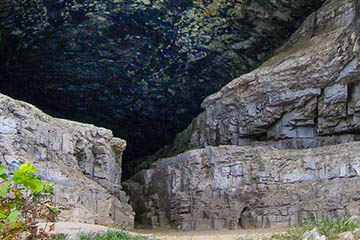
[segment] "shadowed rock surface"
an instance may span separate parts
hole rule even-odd
[[[0,65],[0,91],[8,95],[34,104],[52,115],[84,122],[90,122],[113,130],[115,134],[127,140],[129,144],[127,155],[129,160],[154,152],[162,146],[171,142],[176,133],[183,130],[200,111],[200,102],[208,95],[218,90],[232,79],[252,69],[269,56],[276,47],[280,46],[305,18],[309,13],[321,6],[322,0],[285,1],[281,0],[271,1],[193,1],[189,0],[173,1],[142,0],[118,1],[113,0],[97,1],[58,0],[40,1],[5,0],[0,3],[0,17],[3,28],[2,35]],[[125,166],[126,175],[130,176],[133,171],[134,163],[130,163]]]
[[[62,212],[59,216],[59,220],[102,224],[107,225],[116,225],[123,228],[133,228],[134,220],[134,214],[128,202],[128,198],[123,191],[120,183],[122,155],[127,143],[120,138],[114,138],[110,130],[89,125],[50,117],[29,104],[14,100],[0,93],[0,151],[2,164],[5,164],[15,169],[22,163],[29,161],[33,162],[42,178],[55,184],[55,201]]]
[[[154,169],[143,170],[124,183],[130,195],[130,201],[136,213],[137,223],[141,226],[156,228],[170,228],[184,230],[229,229],[275,227],[288,227],[297,225],[305,220],[327,218],[343,217],[347,215],[360,215],[360,204],[359,200],[360,188],[359,184],[360,172],[360,143],[345,144],[298,150],[277,150],[269,147],[229,146],[209,147],[189,151],[171,158],[163,159],[156,162]]]
[[[141,171],[125,183],[137,216],[138,223],[150,227],[161,227],[187,230],[194,229],[209,229],[265,227],[274,226],[293,226],[309,218],[336,217],[359,214],[359,143],[343,143],[358,140],[360,127],[359,108],[360,101],[359,36],[359,0],[327,0],[323,7],[309,17],[275,56],[251,73],[243,75],[204,100],[202,106],[205,111],[199,115],[185,131],[178,135],[174,144],[154,156],[169,155],[173,157],[156,161],[153,169]],[[177,155],[187,149],[193,150]],[[292,150],[290,148],[312,148]]]

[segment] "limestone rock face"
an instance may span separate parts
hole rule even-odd
[[[156,168],[148,170],[143,170],[125,183],[126,187],[130,193],[130,198],[138,219],[138,223],[146,226],[186,230],[197,229],[229,229],[261,227],[293,226],[313,217],[317,218],[326,217],[342,217],[346,215],[360,215],[360,143],[353,142],[342,144],[308,149],[280,150],[269,147],[231,146],[208,147],[189,151],[171,158],[161,159],[155,163]]]
[[[128,203],[128,199],[123,191],[120,183],[122,154],[126,146],[126,142],[122,139],[114,138],[110,130],[89,125],[50,117],[29,104],[14,100],[0,93],[0,145],[1,161],[11,168],[23,162],[32,161],[38,168],[38,173],[45,179],[55,184],[55,200],[62,211],[59,217],[60,220],[115,225],[127,228],[133,228],[134,214]]]
[[[214,146],[222,144],[228,145],[257,145],[262,143],[271,144],[279,148],[306,148],[357,140],[360,127],[359,111],[360,101],[359,35],[359,18],[356,12],[358,1],[352,0],[346,0],[342,1],[328,0],[321,9],[311,15],[283,47],[279,49],[278,54],[251,73],[243,75],[228,84],[215,94],[206,98],[201,106],[206,110],[196,118],[188,129],[178,137],[173,149],[188,149],[202,147],[210,145]]]
[[[206,110],[196,118],[186,131],[179,134],[174,144],[156,156],[167,155],[175,156],[156,161],[153,168],[139,173],[126,183],[134,209],[138,216],[138,223],[146,226],[182,229],[211,229],[283,226],[293,226],[309,218],[332,217],[359,214],[360,143],[352,142],[359,139],[360,117],[359,17],[358,17],[360,2],[356,0],[328,0],[321,9],[311,15],[285,45],[279,50],[277,55],[252,72],[232,81],[217,93],[208,97],[201,106]]]
[[[112,129],[115,133],[128,141],[127,156],[133,159],[152,153],[165,144],[169,144],[178,132],[183,130],[200,111],[200,103],[207,96],[217,91],[228,82],[253,68],[260,63],[289,37],[312,11],[319,8],[324,0],[277,0],[271,1],[255,0],[229,1],[215,0],[208,1],[188,0],[59,0],[42,1],[0,0],[0,22],[2,29],[0,49],[0,91],[8,95],[32,103],[53,115],[84,122],[89,122]],[[132,173],[134,166],[125,164],[126,172]]]

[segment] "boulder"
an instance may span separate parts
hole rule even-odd
[[[328,238],[326,236],[322,235],[321,234],[317,228],[315,228],[303,234],[302,240],[327,240]]]
[[[337,237],[338,239],[345,240],[355,240],[355,238],[352,232],[343,232],[345,233],[338,234]]]
[[[59,220],[110,225],[115,225],[125,228],[133,228],[134,220],[134,214],[131,207],[128,203],[128,198],[122,190],[121,183],[121,171],[122,155],[126,145],[125,140],[114,138],[111,131],[106,129],[61,119],[52,118],[30,104],[12,99],[0,93],[0,145],[1,163],[8,165],[10,169],[14,169],[22,163],[29,161],[34,163],[37,168],[37,173],[45,180],[55,183],[55,201],[62,212],[59,216]]]

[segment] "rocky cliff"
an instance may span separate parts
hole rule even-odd
[[[309,14],[320,6],[323,0],[277,0],[273,1],[251,0],[234,1],[230,0],[199,1],[195,0],[118,0],[89,1],[67,0],[41,1],[1,0],[0,5],[0,20],[2,28],[0,51],[0,91],[5,94],[34,104],[52,115],[83,122],[90,122],[113,130],[115,134],[128,141],[127,156],[131,159],[154,152],[165,144],[169,144],[177,133],[183,130],[200,111],[200,102],[208,95],[218,90],[232,79],[252,69],[270,55],[275,48],[279,47]],[[127,164],[126,170],[130,175],[133,170],[133,164]]]
[[[122,155],[127,143],[122,139],[114,138],[110,130],[89,125],[50,117],[34,107],[26,103],[14,100],[0,93],[0,151],[2,164],[6,164],[11,168],[16,168],[19,164],[30,161],[34,163],[43,179],[55,183],[55,200],[58,206],[62,211],[59,217],[60,220],[84,222],[111,225],[115,225],[126,228],[132,228],[134,223],[134,214],[129,204],[127,203],[128,199],[122,189],[120,181],[121,173]]]
[[[231,229],[261,227],[287,227],[296,225],[308,219],[327,217],[342,217],[346,215],[360,215],[360,143],[348,143],[344,144],[301,150],[277,150],[270,147],[231,146],[208,147],[189,151],[174,157],[157,161],[155,169],[143,170],[125,183],[126,187],[130,193],[132,206],[137,214],[136,218],[139,225],[155,228],[170,228],[182,230]]]
[[[359,172],[358,143],[344,144],[359,139],[360,122],[359,115],[360,94],[359,39],[359,0],[328,0],[319,10],[310,15],[284,46],[278,50],[277,54],[257,69],[234,80],[213,95],[206,98],[202,105],[204,110],[183,133],[179,134],[174,144],[156,155],[173,155],[191,149],[195,149],[173,157],[156,161],[153,169],[142,171],[126,183],[134,209],[138,214],[138,222],[147,226],[183,229],[209,229],[263,227],[280,225],[291,226],[313,217],[330,217],[359,214],[359,197],[358,184]]]
[[[360,129],[359,110],[360,99],[359,42],[359,19],[357,15],[357,1],[347,0],[345,1],[327,1],[321,9],[311,15],[284,46],[278,50],[278,54],[251,73],[243,75],[222,88],[219,92],[206,98],[202,104],[205,111],[199,115],[183,133],[179,134],[170,154],[189,149],[223,144],[228,145],[253,145],[270,144],[279,148],[305,148],[356,140]]]

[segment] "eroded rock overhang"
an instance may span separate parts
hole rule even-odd
[[[1,0],[0,17],[2,28],[0,51],[0,91],[6,95],[32,103],[53,116],[91,123],[113,130],[115,135],[127,140],[128,144],[124,166],[127,178],[133,173],[135,166],[134,159],[156,151],[165,144],[170,144],[177,133],[183,130],[200,111],[200,103],[208,95],[215,92],[235,77],[251,70],[265,59],[288,38],[311,12],[320,7],[323,0],[259,1],[222,1],[124,0],[82,1],[74,0],[34,1]]]
[[[207,146],[226,145],[253,145],[270,144],[279,148],[308,148],[357,140],[360,127],[359,111],[360,97],[359,45],[358,20],[356,9],[357,1],[327,1],[321,9],[311,15],[284,46],[278,50],[278,54],[251,73],[243,75],[228,84],[215,94],[206,98],[201,106],[206,110],[194,120],[187,130],[180,134],[175,142],[174,149],[189,149]]]
[[[321,9],[311,15],[276,55],[257,69],[232,81],[217,93],[206,98],[202,105],[205,111],[199,115],[185,131],[179,134],[174,144],[157,155],[167,154],[173,157],[157,160],[153,169],[144,170],[125,183],[131,196],[131,203],[138,215],[138,223],[146,226],[185,229],[212,229],[280,226],[293,226],[310,218],[337,217],[359,214],[358,187],[359,170],[358,143],[352,141],[358,140],[360,127],[359,110],[360,100],[359,33],[358,0],[328,0]],[[176,154],[190,149],[194,149],[181,154]]]

